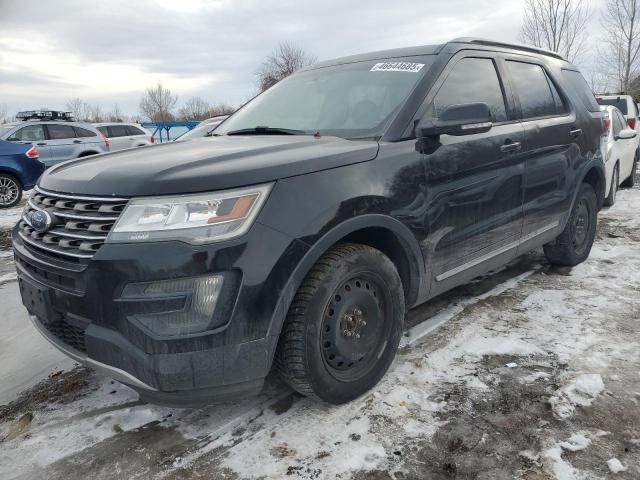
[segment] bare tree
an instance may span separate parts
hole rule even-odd
[[[264,91],[301,68],[310,65],[316,61],[315,57],[306,53],[301,49],[287,42],[280,44],[278,48],[265,59],[256,74],[260,91]]]
[[[586,26],[590,17],[589,7],[584,0],[525,0],[525,10],[524,19],[520,34],[521,40],[527,43],[559,53],[570,61],[575,62],[583,50],[587,39],[587,31]]]
[[[125,121],[125,117],[122,113],[117,103],[114,103],[112,110],[108,113],[106,115],[108,121],[113,122],[121,122]]]
[[[173,95],[171,91],[160,83],[154,88],[147,88],[140,103],[140,109],[141,113],[153,121],[170,121],[174,119],[173,111],[178,99],[177,95]]]
[[[601,23],[606,32],[604,39],[607,48],[606,55],[603,59],[605,63],[605,67],[608,75],[617,79],[620,92],[627,92],[633,79],[640,69],[640,7],[637,0],[607,0],[606,6],[602,16]]]
[[[180,108],[179,113],[180,118],[184,120],[203,120],[210,117],[209,112],[211,107],[205,100],[200,97],[196,96],[191,98],[186,101],[184,105]]]
[[[209,117],[219,116],[224,115],[230,115],[234,113],[236,109],[226,104],[222,103],[210,107],[208,113]]]
[[[66,110],[71,112],[74,118],[78,121],[91,121],[91,108],[88,103],[79,98],[74,98],[66,102],[65,106]]]
[[[7,119],[7,108],[6,104],[0,104],[0,123],[6,123]]]

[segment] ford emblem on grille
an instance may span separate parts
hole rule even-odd
[[[51,227],[53,223],[53,219],[50,213],[44,210],[36,210],[31,213],[30,218],[31,226],[38,232],[44,232],[48,231]]]

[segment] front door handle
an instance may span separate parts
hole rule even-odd
[[[522,148],[522,144],[519,142],[515,142],[511,143],[506,143],[502,146],[500,147],[500,151],[504,153],[520,151]]]
[[[83,142],[80,140],[74,140],[73,143],[75,144],[79,144]]]
[[[45,146],[48,144],[44,142],[40,142],[35,145],[40,146]]]
[[[574,129],[570,131],[570,135],[574,138],[576,138],[582,135],[582,129]]]

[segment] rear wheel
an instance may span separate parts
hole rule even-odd
[[[630,188],[634,186],[635,184],[635,178],[637,171],[637,166],[639,158],[638,159],[639,155],[638,150],[636,150],[636,153],[634,159],[632,170],[630,176],[623,182],[621,186],[625,188]]]
[[[592,186],[583,182],[580,188],[573,210],[564,230],[554,241],[544,245],[544,253],[550,263],[555,265],[574,266],[584,261],[588,257],[595,238],[597,222],[597,198]]]
[[[609,195],[605,198],[604,205],[609,207],[614,205],[616,199],[619,183],[619,164],[616,164],[613,171],[611,185]]]
[[[22,185],[14,176],[0,172],[0,208],[9,208],[14,206],[19,203],[22,197]]]
[[[276,354],[276,367],[286,382],[294,389],[304,395],[336,404],[345,403],[358,397],[374,386],[386,372],[394,357],[402,334],[405,309],[402,282],[392,261],[379,251],[364,245],[344,243],[334,247],[319,260],[309,273],[296,295],[286,318]]]

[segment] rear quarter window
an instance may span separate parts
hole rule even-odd
[[[125,125],[113,125],[108,127],[110,135],[110,137],[121,137],[128,136],[129,134]]]
[[[82,138],[95,137],[98,135],[94,132],[84,128],[75,126],[77,127],[72,127],[75,129],[77,136]]]
[[[567,87],[566,90],[575,92],[575,93],[587,110],[591,112],[599,112],[600,110],[598,103],[591,89],[580,72],[574,70],[562,69],[562,78]]]
[[[99,132],[103,134],[103,135],[108,137],[109,136],[108,127],[104,126],[99,126],[97,127],[96,127]]]

